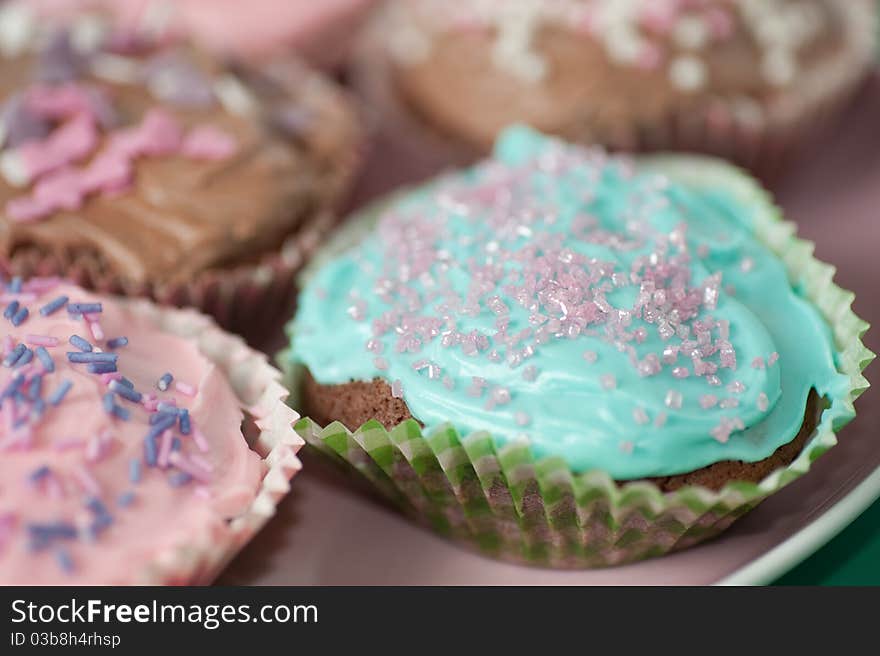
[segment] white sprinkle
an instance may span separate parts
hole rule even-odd
[[[761,392],[758,396],[756,402],[757,407],[759,411],[764,412],[768,409],[769,405],[769,399],[765,392]]]
[[[707,75],[705,65],[701,60],[693,56],[685,55],[676,58],[670,66],[669,73],[671,81],[675,86],[684,91],[695,91],[701,88],[705,85]]]
[[[403,398],[403,390],[401,380],[397,379],[392,382],[391,387],[391,393],[393,398]]]

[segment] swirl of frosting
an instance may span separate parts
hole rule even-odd
[[[684,473],[724,460],[761,461],[794,437],[802,424],[808,392],[831,393],[847,381],[837,370],[831,333],[816,309],[789,283],[784,264],[753,235],[753,209],[723,187],[686,185],[641,165],[638,161],[572,146],[515,126],[499,138],[493,158],[407,195],[382,210],[377,229],[358,245],[319,268],[302,293],[293,327],[292,360],[305,366],[320,385],[383,378],[428,430],[448,421],[461,432],[488,431],[499,444],[527,438],[536,457],[562,456],[575,471],[603,469],[619,480]]]

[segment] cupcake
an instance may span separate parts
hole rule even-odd
[[[867,385],[860,372],[872,356],[859,340],[866,326],[850,312],[851,295],[831,284],[832,268],[811,258],[811,245],[795,239],[764,192],[748,176],[721,161],[686,155],[633,159],[571,145],[516,126],[503,133],[491,159],[390,199],[357,218],[309,267],[295,318],[289,325],[290,347],[279,356],[303,419],[294,426],[310,446],[373,484],[405,513],[445,535],[497,558],[555,567],[587,567],[621,563],[680,549],[715,535],[769,495],[806,471],[812,461],[837,441],[833,433],[854,416],[853,401]]]
[[[11,275],[62,275],[89,289],[132,296],[146,296],[165,304],[194,306],[213,315],[223,326],[251,337],[292,294],[291,277],[332,222],[332,211],[344,192],[358,157],[359,128],[355,113],[345,94],[330,81],[291,60],[256,69],[234,61],[219,61],[184,45],[161,45],[83,17],[63,29],[39,28],[24,8],[14,4],[2,9],[0,38],[0,261]]]
[[[811,136],[848,100],[873,63],[877,5],[871,0],[840,2],[833,0],[665,0],[629,3],[617,0],[489,1],[474,3],[467,9],[436,0],[391,2],[366,40],[355,74],[362,92],[388,117],[386,129],[397,136],[395,147],[432,160],[434,167],[465,161],[489,149],[499,130],[511,123],[520,121],[575,142],[596,143],[623,150],[687,150],[724,156],[767,176],[776,173],[791,151]]]
[[[273,513],[277,500],[289,489],[288,478],[300,468],[295,454],[302,443],[289,425],[298,416],[284,404],[279,372],[237,338],[221,332],[208,318],[191,310],[162,309],[146,301],[96,295],[70,283],[49,278],[13,279],[2,285],[3,329],[0,375],[0,480],[0,584],[207,584]]]
[[[70,16],[87,9],[99,9],[112,14],[117,22],[128,28],[174,38],[188,37],[215,53],[251,58],[263,58],[295,52],[321,67],[335,67],[344,59],[355,32],[374,4],[374,0],[327,0],[317,3],[306,0],[257,0],[245,3],[238,0],[31,0],[30,4],[49,16]]]

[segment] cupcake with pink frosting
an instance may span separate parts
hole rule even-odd
[[[209,319],[194,312],[159,308],[151,303],[97,295],[54,278],[13,279],[2,284],[3,321],[0,372],[0,584],[207,584],[273,513],[299,463],[295,454],[301,443],[289,426],[296,414],[285,406],[278,373],[238,338],[222,333]]]
[[[851,96],[873,63],[877,4],[869,0],[659,0],[655,1],[593,0],[520,1],[484,0],[465,7],[435,0],[390,1],[355,62],[357,86],[388,116],[388,131],[398,134],[399,148],[423,160],[433,153],[436,165],[465,161],[487,150],[502,127],[519,121],[570,140],[628,150],[690,150],[723,156],[765,174],[775,173],[789,158],[789,153],[820,129]]]
[[[220,54],[258,58],[270,57],[294,52],[321,66],[331,67],[341,63],[358,28],[376,2],[371,0],[260,0],[243,3],[239,0],[34,0],[32,4],[48,15],[69,17],[85,9],[99,9],[111,13],[121,25],[134,30],[145,31],[174,38],[184,37],[193,39],[204,47]]]

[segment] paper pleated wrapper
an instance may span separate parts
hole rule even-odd
[[[589,123],[557,126],[562,138],[604,145],[610,149],[631,152],[683,151],[708,154],[724,158],[744,167],[765,180],[778,178],[799,152],[830,130],[858,91],[872,66],[876,65],[877,9],[873,0],[847,0],[843,4],[853,37],[847,42],[847,51],[816,63],[771,104],[755,101],[763,116],[744,110],[742,104],[719,97],[678,109],[650,123],[634,122],[630,126],[617,125],[613,132],[603,131]],[[388,51],[388,31],[395,26],[380,13],[358,43],[358,53],[351,63],[352,84],[373,110],[383,160],[400,161],[400,167],[390,167],[411,183],[446,168],[470,164],[485,154],[475,145],[439,130],[410,106],[395,88],[393,77],[395,64]],[[522,92],[540,94],[540,85],[529,91],[527,83]]]
[[[291,477],[300,470],[301,464],[296,454],[304,443],[291,426],[300,416],[285,403],[289,391],[280,384],[281,373],[267,362],[266,356],[247,347],[241,338],[224,332],[209,318],[194,311],[159,307],[147,301],[118,299],[146,321],[156,324],[159,330],[194,342],[203,356],[217,367],[227,378],[245,413],[244,435],[251,435],[249,446],[261,456],[264,474],[252,502],[240,515],[223,519],[220,528],[193,526],[187,540],[170,549],[156,553],[152,561],[144,566],[132,562],[132,580],[117,583],[149,585],[202,585],[212,582],[225,566],[274,514],[278,503],[289,491]]]
[[[728,190],[754,211],[755,235],[785,263],[791,282],[815,305],[833,331],[839,370],[850,378],[846,393],[831,399],[802,452],[788,466],[777,469],[758,483],[731,480],[719,492],[691,485],[666,494],[648,480],[620,484],[604,471],[573,472],[560,457],[536,458],[525,443],[497,443],[487,431],[463,435],[447,424],[427,433],[412,419],[389,430],[372,420],[352,433],[337,421],[324,428],[304,417],[294,427],[311,447],[355,476],[366,480],[404,513],[443,536],[495,558],[541,566],[571,568],[610,566],[676,551],[717,535],[764,499],[807,472],[814,460],[838,442],[835,432],[855,416],[854,401],[869,385],[861,373],[874,356],[860,341],[868,326],[850,308],[854,296],[832,283],[834,268],[813,258],[813,243],[796,238],[794,224],[784,221],[767,193],[752,179],[729,164],[708,157],[673,155],[640,158],[640,165],[687,184]],[[350,247],[373,227],[383,204],[367,210],[316,257],[303,275],[307,277],[321,262]],[[278,354],[287,382],[296,397],[303,371],[301,365],[291,365],[290,352]]]

